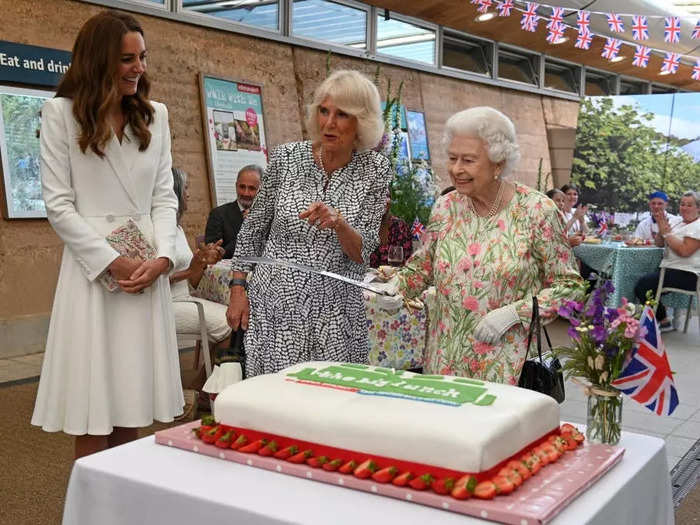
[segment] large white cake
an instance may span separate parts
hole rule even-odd
[[[370,366],[329,362],[309,362],[290,367],[278,373],[254,377],[228,387],[215,399],[214,414],[218,422],[239,429],[245,429],[276,437],[318,444],[339,449],[467,473],[481,473],[493,468],[559,428],[559,407],[552,398],[532,391],[506,385],[449,376],[431,376]]]

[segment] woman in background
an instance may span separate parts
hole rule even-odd
[[[412,253],[413,247],[413,241],[411,231],[407,223],[402,219],[391,214],[391,198],[387,196],[385,212],[381,220],[379,234],[380,246],[370,255],[370,267],[377,268],[380,266],[389,264],[389,250],[391,246],[401,247],[403,259],[400,264],[402,266]]]
[[[553,200],[562,214],[562,218],[565,222],[565,215],[567,207],[567,197],[562,190],[554,188],[546,192],[547,197]],[[581,244],[583,240],[583,235],[580,231],[576,233],[567,235],[567,241],[572,248]]]
[[[566,196],[565,206],[563,211],[565,218],[565,231],[570,235],[580,233],[584,238],[588,230],[586,223],[586,214],[588,210],[588,206],[579,205],[579,192],[577,187],[572,184],[566,184],[560,189]]]
[[[154,419],[168,423],[182,413],[183,401],[175,327],[167,274],[175,257],[177,199],[174,194],[171,170],[170,133],[166,106],[149,100],[150,83],[146,73],[146,51],[142,27],[130,14],[107,10],[89,19],[80,30],[73,49],[71,66],[59,84],[55,98],[46,102],[42,109],[41,142],[41,179],[48,220],[65,245],[51,317],[47,344],[32,422],[49,432],[60,431],[76,436],[75,453],[76,458],[137,438],[138,428],[150,425]],[[145,260],[123,256],[104,239],[109,234],[132,219],[156,252],[156,258]],[[100,283],[101,275],[109,272],[121,289],[112,293]]]

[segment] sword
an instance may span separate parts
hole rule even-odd
[[[292,262],[263,257],[248,256],[250,257],[238,257],[233,259],[233,261],[260,264],[265,264],[273,266],[286,267],[295,269],[306,272],[325,276],[365,289],[378,295],[393,296],[386,291],[366,283],[332,272],[321,270],[317,270],[309,266],[304,265]]]

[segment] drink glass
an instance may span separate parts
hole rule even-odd
[[[403,247],[399,245],[389,245],[388,251],[387,258],[389,265],[394,266],[402,266],[404,259]]]

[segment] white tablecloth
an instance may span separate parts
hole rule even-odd
[[[71,475],[64,512],[64,525],[113,525],[272,524],[293,523],[316,524],[422,524],[459,525],[489,522],[429,507],[237,464],[157,444],[152,436],[76,461]],[[674,519],[669,472],[663,439],[623,432],[621,445],[627,449],[621,462],[561,512],[552,523],[560,525],[587,524],[615,525],[672,524]]]

